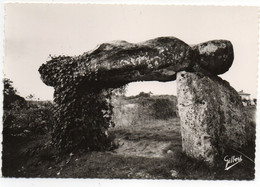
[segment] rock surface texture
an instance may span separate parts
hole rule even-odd
[[[109,84],[112,82],[121,82],[124,84],[135,81],[149,81],[153,80],[162,81],[171,81],[176,79],[176,73],[180,71],[193,71],[204,70],[212,74],[216,75],[224,73],[231,67],[233,60],[233,46],[229,41],[223,40],[215,40],[203,43],[192,47],[180,40],[174,37],[162,37],[150,40],[145,42],[134,44],[123,41],[117,41],[109,43],[104,43],[98,46],[95,50],[87,52],[82,55],[74,57],[68,57],[62,56],[53,58],[45,64],[42,65],[39,70],[41,77],[45,84],[56,87],[56,85],[60,84],[61,80],[67,77],[71,80],[78,82],[77,78],[84,77],[84,81],[95,82],[105,82]]]
[[[183,140],[183,150],[192,157],[205,159],[208,163],[213,163],[215,156],[221,153],[228,146],[238,148],[246,144],[245,132],[247,120],[244,116],[241,101],[237,93],[227,82],[220,79],[217,75],[225,73],[231,67],[234,57],[232,44],[225,40],[215,40],[196,45],[192,47],[175,37],[162,37],[135,44],[122,41],[101,44],[97,48],[82,55],[72,57],[68,56],[53,57],[39,68],[39,72],[44,83],[55,88],[54,99],[56,104],[55,115],[57,120],[53,133],[53,144],[61,150],[70,151],[81,148],[87,150],[103,150],[112,145],[107,130],[113,124],[112,115],[111,94],[113,89],[134,81],[170,81],[175,80],[177,74],[179,113],[181,120]]]
[[[232,64],[234,58],[233,49],[231,42],[224,40],[213,40],[211,41],[210,41],[193,46],[192,49],[196,55],[197,59],[196,58],[197,64],[196,62],[198,70],[199,72],[201,68],[207,71],[208,71],[214,75],[217,75],[225,73],[230,67]]]
[[[230,86],[228,82],[223,80],[219,77],[215,76],[207,76],[201,73],[191,73],[183,71],[177,74],[177,90],[178,106],[181,124],[182,142],[183,150],[189,155],[199,159],[203,159],[209,163],[214,164],[215,157],[224,154],[225,150],[230,149],[238,149],[246,145],[247,141],[246,132],[246,127],[249,123],[246,116],[240,97],[236,91]]]

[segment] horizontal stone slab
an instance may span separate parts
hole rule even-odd
[[[66,82],[75,82],[83,80],[86,82],[104,82],[113,84],[117,82],[124,84],[135,81],[149,81],[153,80],[162,81],[170,81],[176,79],[176,73],[180,71],[205,71],[215,75],[226,72],[232,64],[233,60],[233,48],[231,42],[224,40],[217,40],[204,43],[191,47],[184,42],[174,37],[161,37],[135,44],[124,41],[117,41],[109,43],[104,43],[100,45],[95,49],[78,56],[72,57],[62,56],[56,57],[52,57],[47,63],[42,65],[39,70],[41,77],[45,84],[52,86]]]

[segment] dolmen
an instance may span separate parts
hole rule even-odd
[[[189,156],[203,161],[211,166],[216,164],[218,158],[225,154],[226,150],[234,149],[240,150],[247,146],[250,138],[247,134],[249,121],[246,116],[241,99],[237,92],[229,83],[218,76],[228,71],[232,65],[234,57],[233,47],[230,41],[224,40],[214,40],[191,46],[175,37],[161,37],[139,43],[129,43],[125,41],[117,41],[101,44],[95,49],[78,56],[63,56],[53,57],[39,68],[42,81],[47,85],[54,87],[54,99],[56,106],[55,114],[57,122],[54,128],[53,141],[58,148],[70,150],[77,148],[83,148],[87,150],[102,150],[112,145],[107,130],[113,123],[111,116],[112,108],[110,101],[111,90],[121,87],[131,82],[142,81],[177,81],[177,97],[182,139],[182,149]]]

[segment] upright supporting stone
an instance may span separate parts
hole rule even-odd
[[[238,94],[228,83],[217,76],[207,76],[201,73],[191,73],[183,71],[177,74],[177,83],[178,105],[180,120],[181,124],[182,142],[183,151],[189,156],[206,161],[210,165],[215,165],[215,159],[218,155],[222,155],[227,149],[238,149],[242,147],[247,143],[246,132],[246,126],[248,122],[247,118],[244,112],[241,100]]]

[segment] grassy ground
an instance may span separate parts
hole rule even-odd
[[[179,118],[172,118],[165,120],[149,120],[141,124],[134,124],[130,126],[117,126],[109,131],[115,135],[118,142],[118,148],[112,151],[100,152],[81,152],[64,155],[57,157],[57,152],[53,149],[47,149],[51,139],[49,131],[45,133],[34,133],[29,136],[21,136],[13,138],[12,141],[5,142],[3,146],[4,151],[3,158],[3,175],[7,177],[32,177],[91,178],[109,178],[132,179],[132,178],[153,179],[239,179],[250,180],[254,178],[254,164],[247,159],[245,159],[228,171],[224,170],[225,162],[220,159],[219,167],[214,169],[207,167],[204,163],[188,157],[181,152],[181,139]],[[30,116],[33,113],[26,111]],[[254,111],[251,107],[250,112]],[[234,152],[229,154],[238,154]]]

